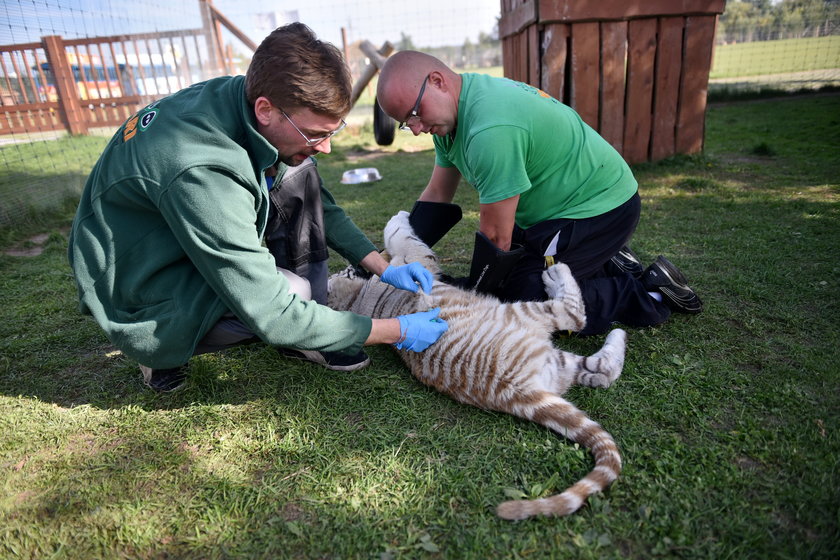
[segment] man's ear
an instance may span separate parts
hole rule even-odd
[[[432,71],[429,75],[428,80],[430,85],[443,92],[446,92],[448,88],[448,84],[445,76],[441,72],[437,71]]]
[[[271,112],[274,108],[271,102],[264,96],[260,96],[255,101],[254,106],[254,110],[257,121],[263,126],[267,126],[271,120]]]

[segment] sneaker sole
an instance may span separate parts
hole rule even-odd
[[[679,269],[663,256],[658,256],[655,262],[666,277],[673,283],[688,286],[688,282],[686,278]]]
[[[691,314],[699,314],[702,310],[702,302],[696,294],[689,301],[682,298],[672,290],[666,287],[660,287],[659,290],[667,297],[679,307],[680,311]]]
[[[141,365],[139,366],[143,376],[143,382],[145,386],[154,391],[160,393],[173,393],[182,390],[186,385],[186,375],[180,384],[168,389],[157,387],[151,384],[152,368]]]
[[[686,299],[672,289],[666,286],[659,287],[660,291],[680,308],[683,312],[691,314],[699,314],[702,310],[702,302],[689,286],[686,277],[669,261],[664,256],[659,256],[656,261],[656,265],[664,276],[672,283],[684,286],[690,291],[693,297]]]
[[[644,268],[637,256],[628,246],[620,250],[617,255],[610,259],[615,266],[622,271],[629,274],[635,278],[641,278],[644,272]]]

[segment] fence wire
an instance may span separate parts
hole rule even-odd
[[[252,0],[213,0],[212,5],[256,44],[275,27],[295,20],[308,24],[322,38],[344,49],[353,75],[358,78],[368,61],[358,46],[365,40],[378,47],[390,42],[397,50],[412,48],[432,53],[459,70],[483,68],[497,75],[502,75],[498,28],[502,0],[426,0],[422,2],[403,0],[312,0],[306,3],[280,5]],[[49,97],[49,77],[43,70],[44,57],[37,44],[44,37],[57,35],[67,39],[149,33],[163,34],[177,30],[202,28],[200,0],[175,1],[155,0],[4,0],[0,11],[0,109]],[[718,29],[709,86],[710,95],[731,92],[771,90],[788,91],[840,86],[840,23],[830,18],[807,22],[739,25],[723,19]],[[93,129],[81,139],[54,128],[45,124],[6,134],[0,125],[0,228],[10,227],[43,210],[74,202],[91,168],[113,130],[111,125]],[[251,51],[229,31],[222,32],[235,73],[245,73]],[[369,87],[351,114],[357,120],[372,121],[372,92]],[[2,47],[32,43],[32,54],[25,59],[13,59]],[[146,55],[150,62],[179,52],[175,46],[156,51],[153,42]],[[77,57],[83,82],[97,83],[102,78],[85,79],[84,61],[97,57],[83,51]],[[150,85],[134,76],[133,87],[139,92]],[[81,83],[89,98],[96,96],[89,83]],[[198,50],[188,52],[186,46],[182,55],[200,57]],[[32,93],[22,101],[22,89]],[[161,96],[170,90],[157,90]]]

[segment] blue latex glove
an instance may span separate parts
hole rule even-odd
[[[433,277],[431,273],[418,262],[413,262],[405,265],[397,266],[389,265],[381,275],[380,278],[383,282],[387,283],[397,288],[416,293],[418,289],[418,283],[425,293],[430,293],[432,289]]]
[[[400,323],[402,341],[394,344],[395,348],[419,352],[424,350],[437,341],[440,336],[448,330],[448,324],[443,320],[438,318],[441,308],[435,308],[428,311],[399,316],[397,318]]]

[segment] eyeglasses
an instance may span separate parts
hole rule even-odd
[[[430,74],[425,77],[418,96],[416,101],[411,111],[402,122],[399,123],[398,128],[401,130],[411,130],[407,122],[413,118],[420,116],[418,114],[419,109],[428,79],[430,78]]]
[[[336,129],[329,132],[324,136],[316,138],[308,138],[297,126],[285,111],[278,109],[292,125],[295,129],[304,139],[307,146],[312,147],[317,145],[327,140],[345,128],[347,124],[342,118],[341,121],[341,125]]]

